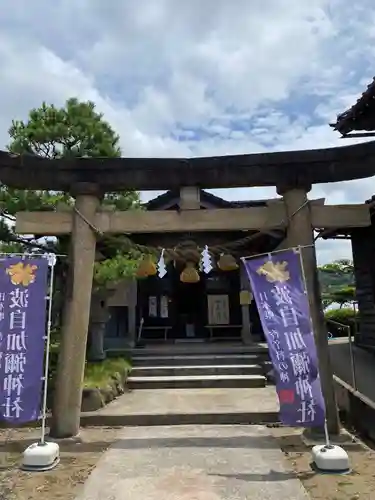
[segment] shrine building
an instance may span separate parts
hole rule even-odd
[[[242,341],[246,344],[264,339],[256,304],[252,299],[248,281],[239,265],[241,257],[271,252],[277,248],[285,237],[285,230],[274,230],[265,232],[233,230],[225,231],[197,231],[165,233],[146,232],[131,236],[134,242],[146,246],[166,248],[177,247],[181,252],[181,258],[167,263],[165,276],[161,279],[157,274],[120,286],[115,298],[109,297],[109,307],[110,319],[107,326],[105,343],[107,348],[118,347],[137,341],[150,343]],[[191,189],[189,194],[199,210],[261,207],[265,207],[273,200],[247,201],[228,201],[200,189]],[[181,203],[180,192],[171,190],[144,204],[147,211],[162,210],[179,210]],[[207,246],[211,249],[217,249],[216,256],[212,256],[212,271],[206,274],[199,266],[200,254],[198,249]],[[194,282],[184,282],[181,274],[189,261],[189,255],[196,271]],[[121,294],[124,301],[121,306]]]

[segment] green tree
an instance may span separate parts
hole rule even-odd
[[[119,137],[104,119],[102,114],[96,112],[94,102],[80,102],[73,97],[67,101],[64,107],[60,108],[44,103],[39,108],[31,109],[27,122],[14,120],[9,130],[11,140],[8,148],[12,153],[36,155],[51,159],[79,157],[118,157],[122,154],[119,145]],[[48,191],[28,191],[12,190],[3,186],[0,198],[1,207],[4,214],[13,216],[16,211],[23,210],[52,210],[58,202],[72,203],[71,197],[67,194]],[[109,204],[120,210],[126,210],[139,204],[139,193],[126,191],[121,193],[108,193],[105,198],[104,203]]]
[[[353,262],[347,259],[341,259],[319,267],[319,275],[321,284],[323,305],[327,307],[332,304],[337,303],[340,308],[355,301],[355,283]]]
[[[95,104],[91,102],[80,102],[73,97],[67,101],[64,106],[60,108],[44,103],[38,108],[31,110],[26,121],[13,120],[9,130],[10,140],[8,150],[14,154],[35,155],[49,159],[66,159],[80,157],[119,157],[121,153],[119,142],[119,137],[111,127],[95,109]],[[2,184],[0,190],[0,239],[2,252],[22,252],[26,250],[41,251],[53,251],[63,254],[68,252],[69,237],[51,238],[17,235],[14,230],[15,214],[19,211],[51,211],[60,203],[72,205],[74,201],[68,193],[48,191],[33,191],[12,189]],[[101,285],[106,279],[116,279],[116,274],[121,277],[133,272],[134,264],[137,257],[130,248],[126,253],[121,251],[121,246],[112,241],[109,245],[103,240],[98,242],[103,258],[102,262],[96,265],[96,274]],[[126,191],[115,193],[107,193],[102,203],[113,206],[117,210],[139,209],[139,196],[137,192]],[[64,280],[65,270],[60,265],[60,278]]]
[[[341,276],[350,277],[350,279],[354,280],[354,266],[352,261],[348,259],[340,259],[334,261],[331,263],[320,266],[320,270],[332,275],[336,275]]]

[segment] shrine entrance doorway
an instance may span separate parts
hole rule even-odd
[[[180,276],[184,266],[176,263],[171,270],[172,287],[170,301],[171,299],[172,311],[173,315],[172,322],[173,322],[170,334],[170,338],[176,341],[202,341],[210,336],[206,328],[207,320],[207,301],[204,276],[201,275],[199,281],[192,283],[188,283],[181,281]]]
[[[250,318],[250,323],[253,323],[253,305],[240,305],[240,269],[228,272],[223,272],[219,270],[212,270],[208,275],[203,272],[199,272],[199,280],[194,283],[187,283],[181,280],[181,274],[187,264],[170,262],[168,266],[167,275],[161,279],[156,276],[151,276],[138,282],[138,298],[137,331],[141,333],[140,339],[145,343],[179,342],[226,341],[225,342],[242,341],[243,319],[243,309],[247,307]]]

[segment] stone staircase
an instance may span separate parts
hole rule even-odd
[[[231,349],[206,348],[205,352],[199,352],[196,348],[170,349],[163,352],[147,351],[140,349],[134,350],[132,354],[133,369],[128,380],[128,387],[133,390],[144,389],[182,389],[227,388],[260,388],[266,386],[266,374],[268,370],[268,355],[265,349],[241,346],[241,350]]]
[[[279,409],[275,386],[267,385],[266,374],[270,369],[270,365],[267,348],[261,345],[247,346],[230,344],[180,345],[168,345],[131,349],[120,354],[132,358],[133,368],[128,381],[128,391],[108,405],[97,411],[83,414],[81,421],[87,426],[170,426],[193,425],[240,425],[276,423],[279,419]],[[108,355],[118,357],[120,352],[112,350]]]

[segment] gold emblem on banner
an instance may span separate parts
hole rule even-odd
[[[39,266],[27,264],[26,265],[22,262],[11,265],[6,269],[6,275],[10,276],[10,280],[13,285],[21,285],[26,287],[35,282],[36,277],[35,273],[38,267]]]
[[[288,262],[285,261],[281,262],[276,262],[268,261],[257,269],[257,273],[261,276],[264,276],[268,282],[272,283],[279,282],[283,283],[290,279],[290,274],[288,270],[287,271]]]

